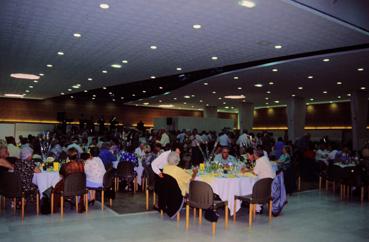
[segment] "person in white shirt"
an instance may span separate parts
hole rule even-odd
[[[152,161],[151,166],[152,169],[155,174],[162,178],[163,177],[162,172],[163,167],[168,163],[168,157],[172,150],[173,151],[177,152],[177,153],[179,156],[181,152],[179,148],[179,147],[174,146],[171,150],[166,151],[160,154],[157,158]]]
[[[86,187],[91,188],[98,188],[103,186],[103,178],[106,171],[103,163],[99,156],[100,150],[96,147],[91,147],[90,152],[91,155],[89,159],[87,159],[84,166],[84,170],[86,175]],[[93,201],[95,200],[96,196],[95,190],[89,190],[90,196],[90,200]]]
[[[139,147],[136,148],[134,152],[134,153],[137,157],[140,162],[141,162],[142,159],[145,155],[145,145],[144,143],[140,143]]]
[[[16,143],[14,137],[6,137],[7,146],[9,154],[9,157],[15,157],[19,159],[20,157],[20,148],[16,146]]]
[[[326,163],[324,164],[328,165],[328,160],[329,152],[326,148],[326,145],[325,144],[321,144],[319,149],[316,152],[315,160],[318,162],[320,161]]]
[[[257,176],[259,180],[265,178],[270,178],[274,179],[276,175],[272,168],[272,165],[268,157],[264,155],[264,151],[263,150],[259,148],[254,151],[254,155],[256,159],[256,164],[253,170],[252,171],[253,174]],[[263,207],[259,204],[257,204],[256,207],[256,212],[260,212],[262,208]]]
[[[231,142],[227,134],[225,132],[219,136],[218,141],[219,145],[223,147],[229,147]]]
[[[79,155],[83,153],[83,151],[81,147],[78,143],[78,138],[77,140],[76,138],[72,140],[72,143],[67,146],[66,151],[67,151],[72,148],[74,148],[78,151]]]
[[[159,142],[163,148],[164,147],[166,147],[169,143],[170,145],[170,139],[168,135],[164,129],[162,132],[161,138]]]

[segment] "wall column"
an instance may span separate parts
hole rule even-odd
[[[204,109],[204,113],[203,113],[204,118],[216,118],[218,117],[217,110],[217,106],[206,106]]]
[[[357,151],[361,149],[365,143],[365,142],[368,137],[368,132],[366,128],[368,119],[368,93],[365,91],[354,91],[351,95],[351,109],[352,131],[352,136],[353,150]]]
[[[288,139],[294,142],[298,139],[304,135],[305,120],[306,114],[306,108],[305,99],[301,97],[294,97],[289,100],[287,107],[288,129]]]
[[[239,125],[239,129],[242,130],[246,129],[247,130],[250,132],[251,131],[253,127],[254,113],[254,104],[250,102],[244,102],[246,103],[241,103],[239,107],[238,121]]]

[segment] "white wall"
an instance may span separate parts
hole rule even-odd
[[[0,139],[5,139],[6,136],[13,136],[15,137],[17,142],[19,141],[18,139],[19,135],[28,136],[29,134],[36,135],[37,135],[45,131],[51,130],[55,129],[53,124],[41,124],[21,123],[0,123]]]

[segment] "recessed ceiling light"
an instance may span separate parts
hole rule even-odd
[[[157,48],[157,46],[153,45],[149,47],[151,48],[149,49],[156,50]]]
[[[337,85],[342,85],[342,82],[337,82]]]
[[[193,27],[193,29],[200,29],[202,26],[199,24],[194,24]]]
[[[233,78],[234,80],[238,80],[240,78],[238,76],[234,76]]]
[[[264,103],[267,105],[269,105],[269,102]]]
[[[44,76],[44,74],[43,73],[39,73],[39,76]]]
[[[26,94],[27,93],[31,92],[29,90],[25,90]]]
[[[225,103],[227,102],[223,102],[223,105],[227,104]]]
[[[9,76],[17,79],[37,80],[40,78],[40,77],[36,75],[32,74],[20,73],[13,73]]]
[[[189,99],[190,97],[191,96],[185,95],[184,98]]]
[[[274,48],[277,49],[281,49],[282,47],[282,45],[275,45]]]
[[[278,72],[278,70],[279,69],[276,68],[272,69],[272,72]]]
[[[96,97],[96,94],[91,95],[94,97]]]
[[[128,60],[122,60],[123,65],[124,64],[127,64],[128,62]]]
[[[268,91],[265,93],[270,94],[271,94],[271,91]]]
[[[150,103],[147,102],[143,103],[143,105],[150,105],[148,104]]]
[[[134,97],[137,95],[133,94],[131,95]]]
[[[349,94],[348,92],[347,96],[351,96],[350,92]]]
[[[182,71],[182,68],[181,67],[177,67],[176,70],[178,71]]]
[[[61,56],[64,55],[64,52],[60,51],[56,53]]]
[[[38,83],[38,80],[35,80],[32,82],[37,83]]]
[[[195,97],[194,93],[193,95],[192,93],[191,97]]]
[[[125,97],[120,97],[121,100],[125,99],[123,98]]]
[[[69,92],[73,90],[71,89],[67,89]]]
[[[238,90],[242,90],[242,87],[237,87]]]
[[[271,85],[274,85],[274,82],[270,82],[267,84]]]
[[[224,96],[224,98],[229,99],[243,99],[246,97],[243,95],[226,95],[228,96]]]
[[[142,93],[146,93],[146,90],[142,90]]]
[[[93,79],[92,78],[88,78],[88,81],[92,81]]]
[[[32,89],[34,87],[31,85],[28,87]]]
[[[324,60],[323,58],[323,62],[329,62],[331,60],[329,58],[325,58]]]
[[[218,100],[222,100],[221,96],[220,98],[219,96]]]
[[[8,93],[3,95],[6,97],[15,98],[23,98],[24,96],[24,94],[16,94]]]
[[[255,3],[253,1],[247,0],[240,0],[238,3],[239,5],[247,8],[251,8],[255,7]]]
[[[155,79],[157,77],[153,76],[150,76],[150,79]]]
[[[273,101],[276,103],[279,103],[279,101],[277,100]]]
[[[164,88],[161,86],[159,86],[159,89],[162,90]]]
[[[308,79],[313,79],[313,76],[308,76]]]
[[[310,98],[310,101],[314,101],[314,98]]]
[[[265,100],[269,100],[269,98],[267,97],[265,97]]]
[[[367,88],[365,87],[360,87],[361,90],[365,90]]]
[[[158,100],[159,103],[162,103],[162,100]]]
[[[338,99],[342,98],[340,97],[342,96],[337,96]]]
[[[206,106],[209,106],[209,104],[206,104]]]
[[[52,64],[48,64],[46,65],[48,68],[52,68],[54,66]]]
[[[211,92],[214,94],[216,94],[216,91]]]
[[[162,104],[158,106],[164,108],[170,108],[175,106],[171,104]]]
[[[111,95],[114,93],[110,92],[107,94]]]
[[[202,101],[204,100],[199,100],[200,103],[204,102]]]
[[[188,103],[184,102],[182,103],[185,105]]]
[[[260,87],[258,88],[263,87],[263,85],[259,83],[253,85],[256,87]]]
[[[103,85],[102,89],[105,90],[108,88],[104,86]]]
[[[206,81],[203,85],[207,86],[208,84]]]
[[[85,93],[89,92],[87,91],[89,90],[84,90]]]
[[[327,91],[323,91],[323,94],[327,94]]]
[[[300,90],[302,90],[304,88],[300,86],[300,87],[297,88]]]
[[[81,85],[79,84],[75,84],[77,85],[73,85],[72,88],[76,89],[80,88]]]
[[[73,97],[75,96],[70,96],[71,99],[75,98]]]
[[[293,94],[290,96],[294,97],[297,95]]]
[[[357,71],[364,71],[364,68],[358,68]]]
[[[60,95],[65,95],[65,93],[63,92],[61,92]]]
[[[81,34],[79,33],[74,33],[73,36],[77,38],[80,38],[81,36]]]
[[[114,68],[120,68],[123,66],[119,64],[112,64],[111,67]]]
[[[109,72],[106,70],[102,70],[102,74],[103,73],[105,74]]]
[[[102,3],[98,6],[102,9],[109,9],[110,6],[106,3]]]
[[[175,98],[174,96],[173,100],[177,100],[176,96]]]
[[[218,60],[218,57],[216,56],[211,57],[212,60]]]

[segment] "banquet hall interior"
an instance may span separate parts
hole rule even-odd
[[[336,241],[369,241],[369,1],[365,0],[150,0],[1,0],[0,8],[0,241],[249,241]]]

